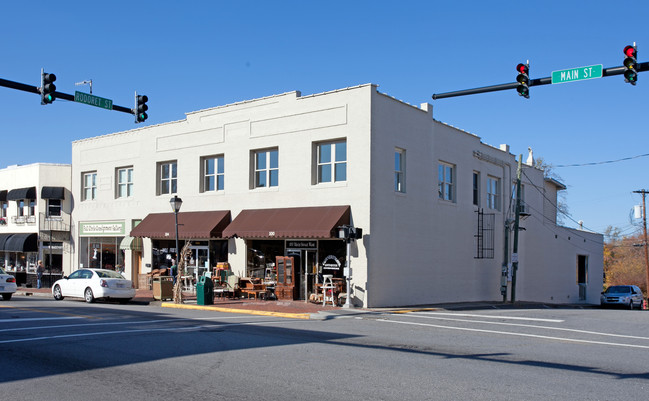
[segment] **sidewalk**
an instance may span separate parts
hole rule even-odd
[[[363,310],[349,309],[301,301],[266,301],[242,298],[228,298],[214,297],[214,305],[197,305],[196,294],[192,293],[183,293],[183,304],[176,304],[169,300],[162,301],[154,299],[152,290],[138,289],[135,296],[129,303],[134,304],[158,306],[166,308],[209,310],[233,313],[241,313],[303,319],[323,319],[334,313],[358,312]],[[23,287],[19,287],[14,296],[27,296],[52,297],[51,288],[43,288],[39,289]]]

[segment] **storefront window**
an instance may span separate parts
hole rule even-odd
[[[247,243],[247,261],[246,276],[250,277],[265,278],[265,269],[270,265],[274,265],[276,256],[284,256],[284,240],[270,240],[266,241],[258,240],[249,240]]]
[[[334,276],[334,278],[344,278],[343,271],[345,265],[346,251],[346,246],[343,240],[323,240],[319,242],[318,255],[319,259],[318,264],[319,274],[330,274]]]
[[[175,240],[153,240],[152,255],[152,269],[158,269],[167,268],[171,267],[172,263],[172,259],[174,258],[176,253]],[[179,244],[181,251],[186,241],[180,239]]]
[[[80,267],[93,268],[102,268],[114,270],[117,265],[124,266],[124,251],[119,249],[119,246],[123,237],[81,237],[80,244]]]

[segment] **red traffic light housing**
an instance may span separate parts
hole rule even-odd
[[[516,89],[519,95],[529,99],[529,64],[525,63],[520,63],[516,66],[516,70],[518,73],[516,80],[519,84]]]
[[[637,67],[638,69],[637,60],[637,48],[635,44],[626,46],[623,51],[625,58],[623,62],[623,66],[627,68],[624,72],[625,83],[626,82],[636,86],[637,78]]]

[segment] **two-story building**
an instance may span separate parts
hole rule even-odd
[[[379,92],[370,84],[307,96],[292,92],[188,113],[183,120],[75,141],[72,145],[72,169],[74,252],[71,268],[97,266],[122,269],[133,280],[152,269],[170,265],[175,249],[175,223],[169,200],[176,195],[183,201],[178,217],[180,246],[190,240],[192,248],[188,263],[193,275],[226,260],[238,276],[259,276],[280,257],[292,257],[295,264],[296,299],[304,299],[314,288],[322,273],[343,279],[346,246],[338,237],[338,227],[347,224],[362,228],[362,237],[351,246],[352,300],[358,306],[371,307],[501,299],[501,276],[506,284],[507,270],[512,261],[513,193],[517,162],[507,146],[494,147],[483,143],[479,137],[433,119],[432,105],[411,106]],[[517,300],[597,303],[602,286],[603,236],[556,225],[557,192],[565,188],[561,183],[544,177],[542,171],[526,164],[522,174],[524,211],[518,245]]]
[[[18,284],[36,284],[35,272],[37,261],[42,260],[46,269],[46,284],[60,276],[63,266],[70,266],[72,252],[70,248],[70,218],[73,205],[70,189],[71,166],[67,164],[36,163],[27,165],[14,165],[0,170],[0,262],[6,270],[16,275]]]

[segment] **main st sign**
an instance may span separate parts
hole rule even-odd
[[[563,70],[555,71],[552,72],[551,83],[554,84],[570,82],[597,78],[601,78],[603,75],[603,68],[602,64],[589,66],[580,67]]]

